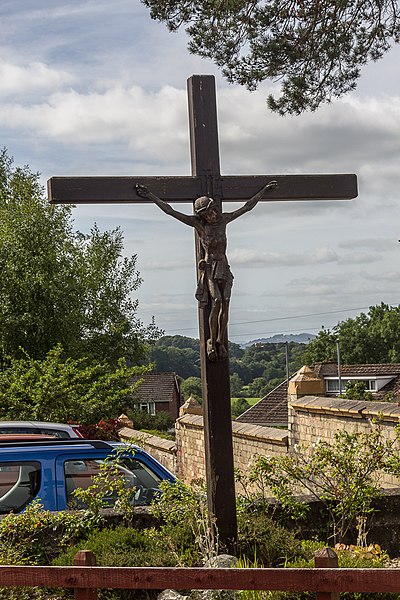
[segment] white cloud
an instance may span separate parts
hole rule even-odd
[[[75,78],[72,74],[62,70],[54,69],[43,63],[39,62],[33,62],[27,65],[22,66],[8,62],[0,62],[0,93],[4,96],[16,94],[27,93],[29,99],[29,94],[35,93],[39,90],[43,92],[48,91],[52,91],[60,86],[73,83]],[[20,104],[21,109],[29,103],[25,98],[24,102]],[[17,120],[16,125],[18,127],[24,125]],[[2,106],[7,107],[7,102]]]
[[[185,96],[183,91],[167,87],[155,93],[146,93],[140,88],[136,86],[129,89],[113,88],[105,91],[82,94],[74,90],[52,94],[45,102],[29,105],[14,103],[3,103],[0,115],[0,122],[3,127],[23,128],[30,130],[42,138],[46,137],[56,139],[65,144],[75,146],[83,144],[103,144],[117,141],[121,144],[127,144],[143,157],[147,156],[149,160],[169,160],[170,154],[182,156],[187,153],[187,141],[184,106]]]

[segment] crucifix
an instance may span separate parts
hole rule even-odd
[[[233,279],[226,256],[226,224],[255,207],[258,201],[341,200],[357,197],[357,180],[354,174],[223,176],[220,171],[216,97],[214,76],[194,75],[188,79],[189,122],[192,176],[52,177],[48,182],[48,196],[51,203],[155,203],[165,212],[194,228],[195,232],[199,325],[204,423],[205,457],[208,509],[213,528],[217,532],[221,548],[225,551],[234,551],[237,533],[231,414],[227,325],[229,301]],[[169,203],[193,203],[194,215],[186,215],[170,207]],[[246,203],[231,214],[222,212],[222,201]]]

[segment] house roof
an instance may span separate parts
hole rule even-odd
[[[260,425],[269,426],[273,425],[278,426],[287,426],[288,418],[287,395],[287,381],[285,380],[249,409],[236,418],[236,421]]]
[[[371,375],[372,376],[389,376],[400,375],[400,363],[387,363],[385,364],[370,364],[348,365],[341,365],[341,375],[354,377]],[[314,373],[320,377],[338,376],[338,368],[337,363],[331,362],[327,363],[316,363],[313,367]]]
[[[288,421],[287,394],[287,383],[285,380],[270,392],[257,403],[251,407],[236,419],[237,421],[267,426],[287,425]],[[391,381],[384,386],[377,392],[373,394],[373,399],[377,401],[383,401],[385,397],[388,393],[392,393],[394,397],[400,400],[400,363],[382,364],[340,365],[341,377],[350,377],[383,376],[392,377]],[[312,368],[315,375],[322,379],[326,377],[338,377],[338,368],[337,363],[330,362],[328,363],[316,363]]]
[[[172,372],[164,372],[162,373],[151,373],[132,379],[135,381],[142,379],[143,380],[135,391],[134,397],[137,402],[171,402],[175,399],[177,392],[179,395],[179,388],[176,373]]]

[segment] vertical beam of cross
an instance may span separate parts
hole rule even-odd
[[[236,544],[237,528],[233,456],[229,360],[217,361],[209,361],[206,350],[206,343],[210,336],[209,327],[210,299],[206,307],[199,307],[199,325],[203,405],[207,493],[209,514],[215,525],[219,540],[226,550],[232,552]],[[221,203],[221,181],[218,136],[216,98],[214,76],[192,76],[188,81],[188,95],[192,175],[201,179],[203,193]],[[202,257],[202,250],[196,233],[196,265]],[[224,346],[228,348],[227,338]]]

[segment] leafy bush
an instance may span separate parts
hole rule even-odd
[[[85,537],[94,529],[100,526],[102,520],[87,512],[73,513],[67,511],[53,512],[45,510],[39,502],[35,501],[30,504],[23,513],[6,515],[0,522],[0,564],[17,564],[46,565],[65,548]],[[7,562],[11,557],[12,563]]]
[[[138,430],[144,430],[142,429],[166,431],[172,427],[174,423],[172,415],[165,411],[158,412],[154,415],[151,415],[144,411],[137,410],[129,411],[127,413],[133,423],[133,427]]]
[[[75,554],[80,550],[91,550],[96,556],[97,564],[101,566],[130,567],[137,566],[176,566],[179,562],[175,555],[166,551],[162,535],[154,528],[142,530],[121,525],[114,529],[110,528],[94,531],[85,540],[66,550],[52,561],[52,565],[72,565]]]
[[[128,367],[122,358],[117,365],[110,365],[105,362],[93,364],[86,358],[65,358],[63,348],[59,345],[48,352],[44,360],[36,360],[25,353],[22,359],[12,359],[0,372],[0,411],[3,419],[37,420],[59,422],[70,420],[86,423],[93,423],[105,419],[114,417],[124,411],[140,381],[133,382],[132,377],[139,377],[149,371],[147,367]]]
[[[248,401],[244,398],[235,398],[231,400],[231,413],[233,418],[235,418],[239,416],[251,407]]]
[[[383,568],[388,566],[388,555],[377,545],[372,545],[367,548],[356,546],[346,546],[342,544],[337,544],[334,549],[338,556],[338,568]],[[314,600],[315,596],[315,592],[252,591],[246,591],[238,592],[238,596],[239,600]],[[287,561],[284,567],[289,568],[312,568],[314,565],[314,557],[316,552],[324,547],[324,543],[306,540],[300,543],[297,557]],[[398,598],[398,594],[382,593],[358,593],[342,592],[340,595],[341,600],[393,600]],[[243,561],[237,566],[245,568],[260,566],[257,561],[249,564],[247,561]]]
[[[328,513],[334,542],[343,541],[346,535],[356,526],[358,543],[366,545],[367,518],[374,510],[372,501],[381,494],[382,473],[388,473],[398,477],[400,470],[400,461],[396,444],[399,437],[399,429],[396,430],[396,440],[386,440],[378,424],[368,432],[360,433],[336,432],[331,443],[322,440],[308,448],[295,448],[291,454],[276,456],[259,456],[248,478],[250,483],[258,487],[261,493],[272,495],[281,503],[283,509],[295,519],[308,505],[299,499],[299,494],[308,494],[323,504]],[[242,482],[246,480],[246,476],[241,476]]]
[[[153,528],[140,530],[123,526],[113,529],[109,528],[92,532],[86,540],[67,550],[52,562],[55,566],[72,565],[74,557],[78,550],[91,550],[96,556],[98,566],[126,567],[141,566],[164,567],[183,566],[182,558],[176,550],[179,544],[174,544],[172,549],[169,544],[170,540],[165,538],[163,533]],[[99,590],[99,600],[154,600],[161,590]],[[189,555],[186,551],[185,559],[189,559]],[[192,566],[190,559],[188,566]],[[168,532],[172,535],[172,529]]]
[[[218,553],[218,536],[209,522],[207,506],[207,501],[204,482],[194,481],[192,487],[180,481],[172,484],[166,480],[159,485],[163,493],[156,503],[152,505],[152,514],[164,523],[161,527],[162,533],[171,547],[179,541],[184,541],[188,546],[190,555],[197,556],[198,563],[204,562]]]
[[[292,559],[301,553],[301,542],[296,538],[294,533],[277,524],[273,519],[263,513],[247,513],[240,512],[238,516],[238,555],[252,561],[256,560],[259,565],[265,567],[278,567],[282,566],[290,559]]]

